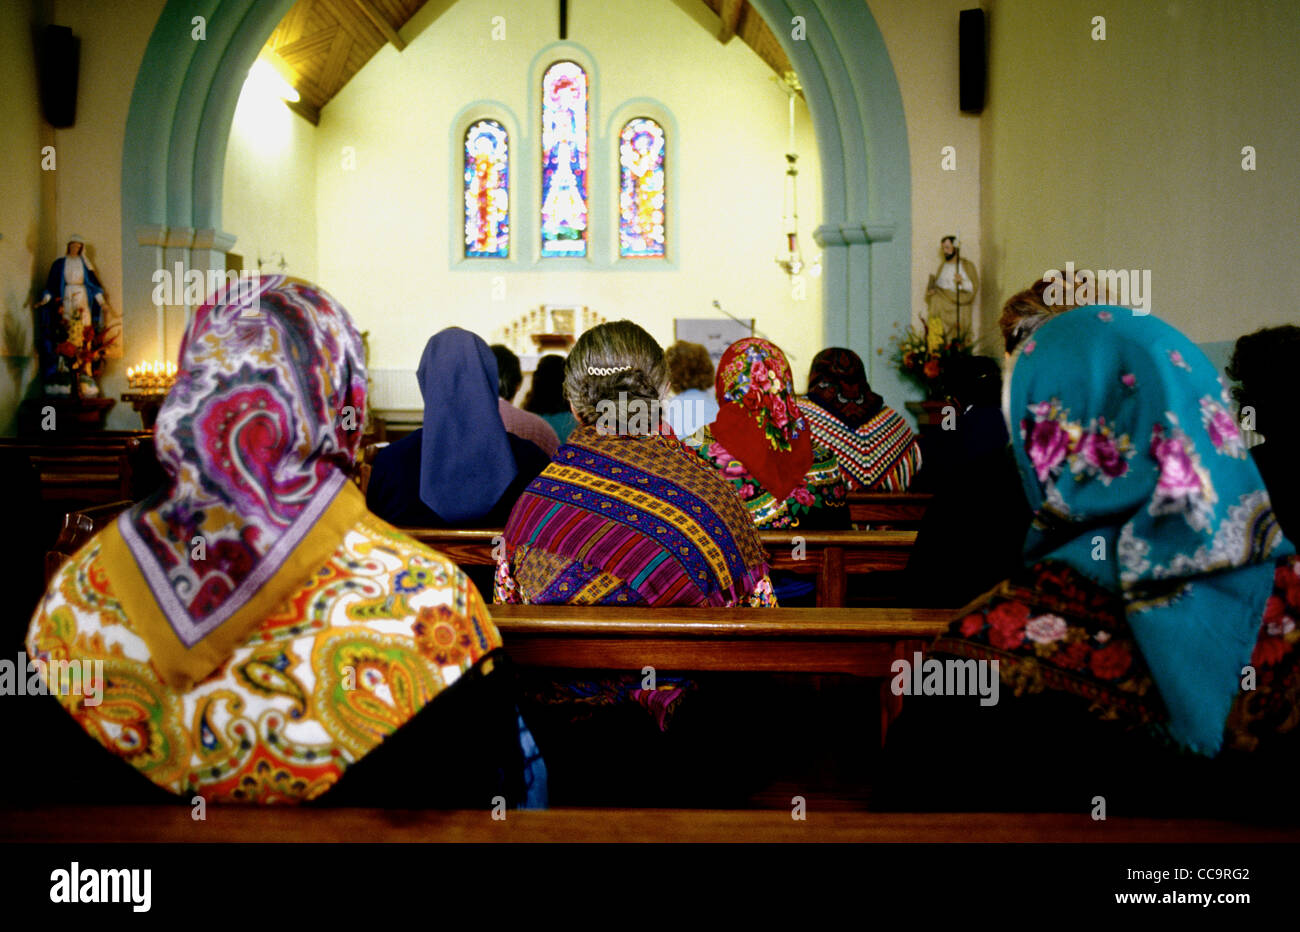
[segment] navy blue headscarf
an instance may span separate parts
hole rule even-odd
[[[498,376],[496,359],[484,340],[469,331],[453,327],[442,330],[429,339],[416,372],[424,402],[419,491],[421,501],[449,523],[468,520],[489,512],[517,475],[517,467],[498,406]]]

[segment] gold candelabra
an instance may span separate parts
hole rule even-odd
[[[170,389],[175,380],[177,369],[175,363],[156,361],[149,363],[144,363],[127,369],[127,381],[132,393],[165,395]]]

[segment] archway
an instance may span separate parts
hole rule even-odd
[[[884,347],[891,325],[910,320],[910,167],[905,118],[898,83],[882,37],[865,0],[749,0],[777,36],[800,77],[817,136],[822,169],[822,220],[814,236],[824,250],[823,320],[826,344],[851,346],[864,357],[872,384],[889,398],[911,395],[878,347]],[[296,0],[210,0],[204,40],[193,39],[195,10],[190,0],[169,0],[152,34],[136,80],[126,126],[122,175],[123,307],[149,308],[154,270],[182,262],[188,267],[221,268],[234,238],[221,230],[222,179],[227,140],[244,77],[270,34]],[[123,324],[128,345],[154,344],[163,356],[163,318],[129,313]]]

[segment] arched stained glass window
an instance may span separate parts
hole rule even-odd
[[[560,61],[550,66],[544,74],[542,92],[542,158],[541,255],[545,257],[560,256],[585,256],[587,251],[588,202],[587,189],[588,155],[588,84],[586,72],[573,61]]]
[[[646,118],[635,118],[627,122],[621,131],[619,142],[620,176],[619,211],[620,223],[620,257],[665,257],[665,137],[663,129],[656,121]]]
[[[464,149],[465,257],[470,258],[506,258],[509,254],[509,198],[508,191],[509,153],[508,135],[501,123],[487,119],[474,122],[466,131]]]

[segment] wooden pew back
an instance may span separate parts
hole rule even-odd
[[[848,503],[851,521],[855,527],[883,530],[918,529],[934,496],[924,493],[887,493],[856,491],[849,494]]]
[[[917,532],[908,530],[886,531],[765,531],[759,533],[773,568],[816,576],[817,605],[829,607],[844,606],[846,599],[846,576],[905,569]],[[494,565],[493,549],[501,542],[502,529],[462,529],[402,528],[403,532],[450,557],[461,566]]]

